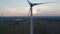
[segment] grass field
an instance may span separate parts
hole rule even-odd
[[[22,24],[18,24],[18,25],[15,24],[15,25],[9,25],[9,24],[0,24],[0,34],[31,34],[29,33],[30,30],[29,27],[30,27],[29,23],[22,23]],[[35,23],[33,25],[34,27],[33,30],[34,30],[34,34],[60,34],[60,24],[56,23],[53,24],[52,23],[47,23],[43,21],[43,22],[40,23]],[[44,22],[44,23],[43,23]]]

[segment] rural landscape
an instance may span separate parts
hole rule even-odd
[[[0,24],[0,34],[30,34],[30,18],[29,17],[0,17],[1,19],[0,19],[0,22],[1,22],[1,19],[2,19],[3,22],[2,22],[3,24]],[[60,34],[60,17],[57,17],[55,16],[53,17],[53,16],[50,16],[50,17],[49,16],[45,16],[45,17],[33,17],[33,32],[34,32],[34,34]],[[16,20],[16,21],[14,21],[15,19],[23,19],[23,20]],[[13,18],[13,19],[12,18]],[[14,19],[14,20],[13,19]]]
[[[0,0],[0,34],[60,34],[60,0]]]

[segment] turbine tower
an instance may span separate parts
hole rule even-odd
[[[29,11],[30,15],[30,34],[33,34],[33,14],[32,10],[34,9],[32,9],[33,7],[34,6],[44,4],[56,2],[57,1],[50,2],[38,3],[32,3],[28,0],[26,1],[28,2],[30,6],[30,11],[29,9],[30,13]]]

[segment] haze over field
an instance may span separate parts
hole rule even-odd
[[[0,15],[3,14],[3,16],[27,16],[29,11],[29,5],[27,1],[27,0],[0,0]],[[54,3],[50,3],[41,5],[35,6],[33,8],[33,12],[34,16],[60,16],[60,2],[56,2]],[[58,0],[29,0],[30,2],[34,3],[47,2],[56,1],[60,1]]]

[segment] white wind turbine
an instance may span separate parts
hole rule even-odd
[[[28,0],[26,1],[29,3],[30,7],[30,13],[29,11],[30,15],[30,34],[33,34],[33,14],[32,12],[33,8],[32,10],[33,6],[44,4],[56,2],[56,1],[51,2],[47,2],[39,3],[32,3]]]

